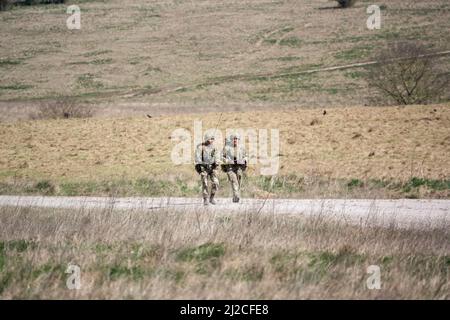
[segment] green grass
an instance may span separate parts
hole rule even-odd
[[[146,270],[138,266],[134,266],[129,268],[121,265],[114,265],[109,268],[109,272],[108,275],[111,280],[117,280],[118,278],[125,277],[133,279],[134,281],[138,281],[143,279],[146,274]]]
[[[195,274],[206,275],[210,274],[220,266],[220,259],[224,256],[225,252],[225,246],[221,243],[206,243],[199,246],[185,248],[177,251],[176,254],[176,261],[188,263],[193,263]]]
[[[111,64],[113,61],[114,60],[110,58],[106,58],[104,59],[97,59],[90,62],[88,63],[95,65]]]
[[[94,51],[91,51],[83,54],[82,56],[86,57],[90,57],[112,53],[112,50],[98,50]]]
[[[36,191],[41,194],[54,194],[55,188],[53,184],[49,181],[47,180],[43,180],[38,182],[33,186]]]
[[[14,251],[18,253],[24,252],[28,250],[32,250],[36,248],[37,247],[37,243],[33,241],[26,240],[20,239],[20,240],[0,241],[0,252],[7,250]]]
[[[340,60],[344,60],[355,61],[360,60],[364,58],[367,58],[371,53],[373,49],[372,47],[368,46],[357,46],[351,49],[341,51],[335,54],[335,58]]]
[[[74,65],[98,65],[109,64],[113,63],[113,59],[111,58],[106,58],[100,59],[101,58],[90,61],[77,61],[69,63],[69,64]]]
[[[89,73],[78,76],[76,81],[77,85],[82,88],[89,89],[100,89],[104,88],[104,86],[102,82],[95,80],[95,76],[90,73]]]
[[[0,59],[0,67],[5,66],[13,66],[21,64],[24,61],[17,59]]]
[[[6,263],[5,245],[4,242],[0,242],[0,274],[1,274]],[[1,288],[0,290],[1,292]]]
[[[300,47],[303,42],[302,40],[294,36],[289,37],[285,38],[284,38],[280,40],[279,44],[282,46],[296,47]]]
[[[65,273],[66,268],[64,265],[58,264],[54,264],[46,263],[46,264],[35,266],[30,270],[31,274],[31,279],[35,279],[42,275],[51,275],[53,274],[57,276]]]
[[[349,189],[357,187],[362,187],[364,184],[361,180],[357,179],[351,179],[347,184],[347,186]]]
[[[450,180],[441,180],[429,179],[413,177],[404,185],[403,186],[403,191],[406,193],[410,192],[415,189],[419,188],[423,186],[428,188],[432,190],[446,190],[450,189]]]
[[[363,77],[367,74],[365,72],[357,71],[352,71],[350,72],[346,72],[344,75],[348,78],[352,79],[356,79],[365,78]]]
[[[252,266],[248,266],[241,268],[230,268],[224,271],[224,277],[234,281],[254,282],[261,281],[264,275],[264,266],[253,265]]]
[[[33,86],[25,84],[15,83],[16,84],[4,85],[0,85],[0,90],[15,90],[13,91],[26,90],[32,88],[33,88]]]
[[[320,272],[328,270],[331,267],[339,264],[343,264],[347,266],[354,264],[360,264],[364,262],[366,258],[362,254],[357,254],[347,247],[341,249],[336,253],[328,251],[321,251],[307,254],[310,258],[308,266],[310,267],[317,268]]]
[[[199,246],[195,247],[186,248],[179,251],[176,255],[176,259],[179,261],[189,262],[192,261],[202,262],[211,259],[217,259],[221,257],[225,254],[225,248],[223,244],[219,243],[218,244],[212,243],[206,243]]]
[[[302,60],[302,58],[301,57],[293,56],[280,56],[282,57],[270,58],[264,59],[264,61],[269,61],[273,60],[285,62],[288,62]]]
[[[305,181],[305,177],[292,174],[288,175],[270,177],[262,176],[244,176],[242,193],[243,197],[255,197],[262,191],[269,192],[278,197],[286,197],[299,198],[312,196],[312,188],[321,194],[332,192],[337,197],[344,196],[363,197],[375,192],[386,198],[417,197],[449,197],[450,179],[436,179],[412,178],[406,181],[398,181],[391,179],[329,179],[325,177],[318,177],[313,183]],[[167,196],[196,197],[201,194],[201,185],[197,176],[192,178],[181,176],[171,180],[165,180],[161,178],[148,178],[108,180],[76,181],[54,181],[45,179],[36,181],[19,179],[15,182],[0,182],[0,194],[19,195],[76,196],[146,196],[150,197]],[[230,187],[226,176],[222,175],[218,178],[221,186],[219,192],[220,196],[227,197],[231,195]]]

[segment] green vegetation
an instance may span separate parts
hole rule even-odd
[[[98,50],[94,51],[91,51],[83,54],[84,57],[91,57],[105,54],[112,53],[112,50]]]
[[[22,63],[22,60],[18,59],[0,59],[0,67],[5,66],[13,66],[18,65]]]
[[[351,179],[350,182],[347,183],[347,185],[350,189],[356,187],[362,187],[364,184],[361,180],[357,179]]]
[[[356,61],[365,58],[367,58],[371,53],[373,49],[373,47],[369,46],[357,46],[351,49],[341,51],[336,54],[335,53],[335,58],[341,60],[348,60],[358,62]]]
[[[26,90],[32,88],[33,86],[25,84],[17,83],[13,84],[7,85],[0,85],[0,90],[13,90],[17,91],[22,90]]]
[[[82,87],[80,88],[91,89],[100,89],[104,87],[103,83],[99,81],[95,80],[95,76],[93,74],[89,73],[88,73],[86,74],[85,74],[78,76],[77,81],[76,80],[78,86]]]
[[[403,186],[403,191],[406,193],[410,192],[414,189],[416,189],[422,187],[422,186],[432,190],[446,190],[450,189],[450,180],[440,180],[428,179],[413,177],[404,185]]]
[[[257,177],[249,176],[244,178],[243,197],[258,197],[261,191],[268,192],[278,197],[300,197],[319,196],[325,194],[334,197],[340,197],[344,196],[361,198],[376,194],[381,195],[386,198],[417,197],[420,190],[420,197],[448,198],[450,189],[450,180],[428,179],[414,177],[406,181],[371,179],[364,180],[358,179],[336,179],[318,178],[314,181],[305,181],[304,176],[291,175],[270,177],[262,176]],[[19,195],[86,196],[179,196],[187,197],[200,195],[200,183],[196,177],[179,177],[173,180],[164,180],[160,178],[148,178],[109,180],[77,181],[52,181],[48,180],[28,181],[19,180],[14,183],[0,182],[0,194]],[[220,176],[220,182],[221,186],[220,195],[226,197],[231,195],[228,182],[226,176]]]
[[[137,266],[134,266],[130,268],[120,265],[114,265],[109,268],[109,278],[112,280],[116,280],[121,277],[129,277],[136,281],[141,280],[142,280],[145,274],[145,270]]]
[[[223,244],[206,243],[197,247],[187,248],[182,250],[177,253],[177,260],[182,261],[188,261],[186,262],[195,261],[200,262],[205,261],[211,259],[216,259],[222,257],[225,253],[225,249]]]
[[[302,40],[294,36],[289,37],[285,38],[284,38],[280,40],[279,44],[282,46],[297,47],[298,47],[302,44]]]

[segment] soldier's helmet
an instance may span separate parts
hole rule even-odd
[[[229,137],[229,139],[231,142],[235,139],[240,140],[240,135],[236,133],[235,134],[231,134]]]
[[[213,140],[215,139],[214,135],[209,133],[206,133],[204,136],[204,141]]]

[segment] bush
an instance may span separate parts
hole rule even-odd
[[[351,7],[356,3],[356,0],[336,0],[342,8],[346,8]]]
[[[65,3],[65,0],[0,0],[0,11],[2,11],[6,10],[12,5],[30,5],[49,4],[60,4]]]
[[[94,116],[91,108],[77,104],[76,102],[70,99],[64,98],[51,102],[46,102],[40,104],[36,113],[31,115],[31,119],[57,119],[80,118],[88,118]]]
[[[367,79],[369,86],[375,88],[380,94],[379,100],[381,99],[383,103],[393,102],[400,105],[423,104],[434,102],[438,102],[444,98],[450,81],[450,73],[441,71],[438,58],[432,56],[428,50],[424,45],[416,43],[406,43],[399,42],[390,45],[385,49],[377,53],[376,59],[379,63],[368,68]]]
[[[45,4],[58,4],[65,3],[65,0],[26,0],[22,1],[17,1],[24,4],[24,5],[28,5]]]
[[[8,9],[8,8],[10,4],[10,0],[0,0],[0,11],[4,11],[4,10]]]

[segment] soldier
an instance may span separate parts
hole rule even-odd
[[[240,190],[242,175],[247,167],[247,155],[244,146],[240,144],[240,137],[236,134],[232,134],[226,142],[223,151],[223,159],[222,170],[227,173],[228,178],[231,184],[232,189],[233,193],[233,202],[237,203],[240,199]]]
[[[214,197],[219,187],[218,172],[217,168],[220,163],[220,153],[218,149],[214,146],[214,140],[215,140],[213,135],[206,134],[205,137],[204,142],[198,145],[196,149],[195,156],[195,167],[196,171],[200,174],[202,185],[202,193],[203,197],[204,205],[208,205],[208,197],[211,204],[216,204]],[[209,195],[208,188],[208,176],[211,181],[211,192]]]

